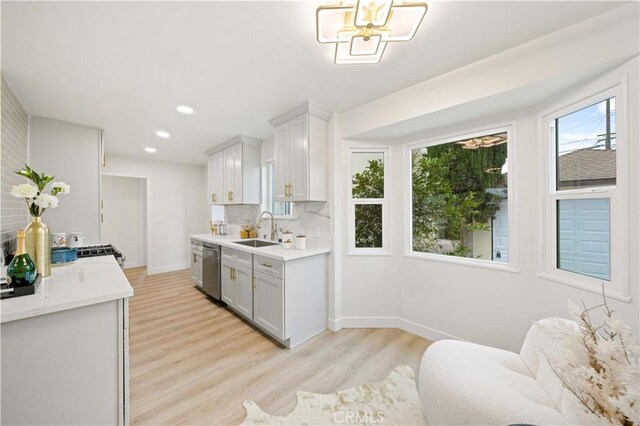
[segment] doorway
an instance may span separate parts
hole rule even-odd
[[[147,242],[146,234],[147,226],[146,213],[147,201],[147,178],[128,177],[107,175],[102,175],[102,223],[101,238],[103,243],[112,244],[125,255],[125,268],[146,266],[147,262],[146,255]]]

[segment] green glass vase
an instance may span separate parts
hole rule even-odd
[[[51,275],[51,238],[50,231],[47,225],[41,221],[41,217],[32,217],[31,223],[25,229],[27,245],[27,251],[34,262],[39,273],[44,277]]]
[[[13,287],[27,286],[33,284],[37,275],[36,267],[26,250],[26,239],[24,230],[19,230],[17,234],[17,249],[14,257],[8,266],[7,273],[8,283]]]

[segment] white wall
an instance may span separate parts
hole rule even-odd
[[[49,227],[52,232],[83,232],[85,237],[85,246],[100,243],[100,174],[101,130],[33,116],[29,123],[29,165],[38,172],[44,172],[55,177],[54,181],[63,181],[71,186],[71,192],[67,194],[59,194],[59,206],[54,209],[48,209],[43,216],[43,220]]]
[[[125,255],[125,268],[146,266],[146,208],[146,179],[103,175],[102,182],[103,217],[101,235],[102,242],[106,244],[113,244]]]
[[[404,192],[404,144],[412,139],[362,142],[351,140],[353,135],[364,134],[384,125],[391,125],[423,115],[427,124],[432,113],[475,103],[474,117],[482,116],[482,99],[552,78],[567,78],[567,86],[558,88],[554,102],[581,88],[570,87],[571,76],[613,61],[620,62],[630,54],[638,55],[638,33],[637,3],[552,35],[445,76],[337,116],[333,162],[341,168],[334,172],[336,219],[334,226],[336,273],[332,291],[340,293],[330,321],[337,327],[400,327],[432,339],[454,337],[513,350],[519,347],[531,322],[549,316],[567,317],[567,299],[584,300],[587,305],[597,305],[602,299],[596,294],[541,278],[539,256],[542,241],[540,229],[541,204],[540,183],[544,177],[541,172],[540,112],[550,105],[533,105],[527,109],[520,108],[469,122],[462,114],[456,123],[445,128],[435,129],[422,136],[433,138],[482,126],[502,125],[507,121],[514,122],[517,130],[517,156],[513,162],[518,171],[513,171],[510,152],[510,173],[516,173],[518,223],[516,228],[519,251],[518,271],[510,272],[405,257],[408,201]],[[391,166],[389,178],[392,182],[391,218],[394,255],[388,257],[346,256],[346,234],[349,230],[344,209],[348,172],[347,149],[351,146],[371,146],[375,144],[391,147]],[[629,75],[630,158],[626,159],[630,167],[629,210],[630,302],[610,300],[610,304],[633,328],[637,336],[640,328],[639,290],[640,228],[639,214],[640,192],[640,155],[638,123],[633,117],[638,117],[638,60],[634,59],[613,73]],[[523,99],[513,99],[514,104],[521,105]]]
[[[206,200],[207,188],[206,166],[166,162],[112,155],[108,155],[104,173],[110,175],[147,178],[147,219],[148,227],[147,238],[148,242],[147,265],[148,275],[187,268],[189,264],[189,244],[188,235],[209,232],[210,210]]]

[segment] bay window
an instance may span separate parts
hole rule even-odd
[[[459,259],[482,265],[485,260],[497,265],[513,263],[511,258],[510,211],[514,209],[509,200],[509,168],[507,160],[512,132],[510,127],[488,130],[409,146],[408,155],[410,164],[411,214],[410,250],[412,254],[434,259]]]
[[[350,228],[349,243],[349,254],[387,254],[389,250],[387,201],[388,193],[386,181],[386,174],[388,159],[388,149],[349,149],[350,172],[349,191],[350,196],[349,217]]]

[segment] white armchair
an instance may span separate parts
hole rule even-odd
[[[421,364],[418,385],[424,413],[429,425],[500,425],[517,424],[554,425],[579,425],[601,424],[598,418],[584,413],[575,398],[565,389],[549,365],[548,354],[557,349],[558,343],[547,336],[543,327],[560,321],[578,332],[577,323],[562,319],[550,318],[541,321],[530,328],[519,354],[499,349],[461,341],[444,340],[433,343],[424,354]]]

